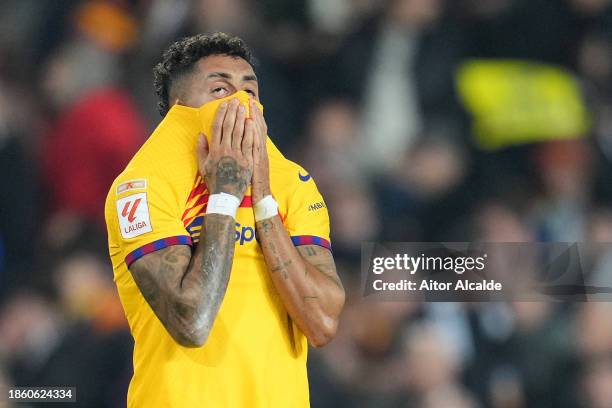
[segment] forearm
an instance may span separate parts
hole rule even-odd
[[[193,311],[194,315],[189,318],[191,328],[195,331],[204,343],[209,334],[226,291],[231,271],[234,251],[234,243],[235,221],[232,217],[218,214],[208,214],[204,218],[200,240],[180,285],[182,297],[193,305]]]
[[[314,346],[321,346],[327,343],[335,334],[339,315],[344,303],[344,290],[335,273],[332,260],[331,264],[323,262],[318,264],[314,258],[315,254],[312,249],[313,263],[306,261],[293,244],[280,218],[277,216],[257,222],[258,237],[271,278],[290,316]]]

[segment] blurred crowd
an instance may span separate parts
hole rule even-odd
[[[171,41],[193,33],[222,31],[243,37],[255,52],[263,106],[271,137],[287,157],[303,165],[317,182],[330,211],[333,248],[339,272],[347,291],[347,302],[336,340],[309,355],[312,407],[519,408],[612,408],[612,304],[535,302],[461,303],[369,302],[362,296],[359,249],[363,241],[612,242],[612,0],[241,0],[3,0],[0,9],[0,385],[76,385],[80,406],[123,407],[131,369],[132,341],[116,293],[107,252],[103,208],[107,188],[160,120],[152,87],[152,68]],[[471,79],[468,62],[493,67],[501,82],[480,74]],[[612,270],[592,271],[605,279]],[[493,134],[504,141],[490,143]]]

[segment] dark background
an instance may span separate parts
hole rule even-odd
[[[612,1],[606,0],[144,0],[138,1],[4,0],[0,3],[0,385],[72,385],[78,387],[79,406],[122,407],[131,371],[131,339],[113,283],[104,230],[103,205],[108,186],[160,120],[152,87],[152,68],[170,42],[184,35],[221,30],[243,37],[256,53],[262,100],[272,139],[288,157],[299,162],[312,173],[330,208],[334,254],[348,295],[337,338],[322,350],[312,350],[309,358],[312,407],[520,408],[612,407],[612,306],[608,303],[374,303],[365,301],[359,289],[360,244],[364,241],[612,241],[612,143]],[[486,74],[475,75],[482,87],[476,102],[494,101],[495,109],[480,111],[466,101],[460,73],[468,60],[502,67],[502,81]],[[590,280],[610,284],[612,257],[603,253],[587,272]],[[499,131],[506,140],[493,150],[486,142]],[[576,91],[576,95],[554,96],[565,85]],[[519,68],[507,69],[510,60]]]

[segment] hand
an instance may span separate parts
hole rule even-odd
[[[210,194],[223,193],[231,194],[242,201],[246,189],[252,178],[253,168],[253,156],[254,126],[250,120],[246,120],[246,111],[236,98],[221,104],[217,111],[212,128],[213,132],[209,146],[205,136],[201,134],[198,142],[197,151],[199,170]]]
[[[267,151],[267,126],[264,119],[263,114],[255,102],[251,100],[251,105],[252,119],[247,120],[254,123],[253,159],[252,194],[253,204],[257,203],[266,196],[271,194],[270,186],[269,167],[269,161]]]

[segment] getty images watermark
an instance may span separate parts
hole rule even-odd
[[[474,301],[524,300],[595,301],[612,301],[612,243],[428,243],[397,243],[363,243],[362,248],[362,269],[364,296],[374,300]]]

